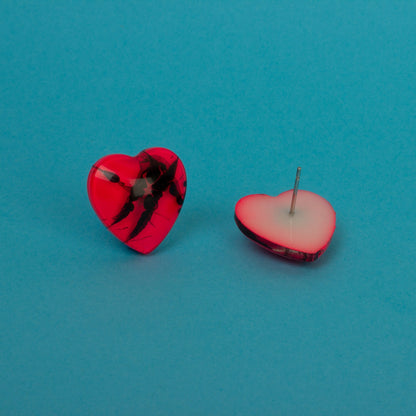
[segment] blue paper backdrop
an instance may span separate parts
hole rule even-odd
[[[0,280],[1,340],[0,415],[416,415],[416,275],[415,270],[416,4],[411,1],[148,1],[2,1],[0,7],[1,276]],[[167,146],[180,156],[188,170],[188,193],[181,215],[165,242],[150,256],[141,256],[126,248],[103,227],[88,204],[85,179],[93,162],[109,153],[133,154],[152,146]],[[330,248],[316,264],[296,265],[270,255],[246,239],[233,223],[234,204],[242,196],[254,193],[277,194],[292,187],[297,165],[303,168],[300,187],[327,197],[337,211],[337,228]]]

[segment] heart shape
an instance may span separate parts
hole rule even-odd
[[[163,240],[169,232],[176,220],[184,202],[186,190],[186,173],[182,162],[176,154],[166,148],[150,148],[141,152],[135,157],[119,154],[108,155],[97,161],[91,168],[87,182],[88,193],[91,204],[97,215],[106,227],[119,239],[129,247],[143,254],[147,254],[154,250]]]
[[[296,209],[293,215],[289,214],[293,190],[289,190],[275,197],[262,194],[246,196],[238,201],[235,208],[235,221],[242,232],[249,238],[268,250],[274,253],[289,259],[308,262],[314,261],[322,255],[328,246],[335,230],[336,216],[335,211],[327,200],[316,194],[305,190],[299,190],[297,194]]]

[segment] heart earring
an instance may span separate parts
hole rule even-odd
[[[163,240],[170,231],[178,216],[184,201],[187,186],[185,169],[182,162],[176,154],[166,148],[151,148],[144,150],[134,157],[118,154],[109,155],[102,158],[93,165],[88,176],[87,187],[89,198],[92,206],[97,215],[106,227],[110,231],[126,245],[142,254],[147,254],[154,250]]]
[[[310,262],[319,258],[327,248],[329,244],[335,229],[336,217],[335,211],[327,200],[316,194],[308,191],[298,189],[301,168],[298,167],[294,188],[275,197],[261,194],[251,195],[244,197],[237,202],[235,209],[235,220],[240,230],[249,238],[271,252],[292,260]]]

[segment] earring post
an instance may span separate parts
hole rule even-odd
[[[292,195],[291,205],[289,213],[289,215],[294,215],[295,211],[296,200],[297,196],[299,181],[300,179],[301,167],[298,167],[297,169],[295,182]]]

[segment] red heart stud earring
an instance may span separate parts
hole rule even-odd
[[[294,188],[275,197],[261,194],[245,196],[238,201],[235,208],[235,220],[239,228],[246,236],[271,252],[292,260],[308,262],[314,261],[322,255],[327,248],[329,244],[335,229],[336,217],[335,211],[327,200],[316,194],[305,190],[298,190],[301,169],[298,167]]]
[[[97,215],[109,231],[129,247],[143,254],[147,254],[154,250],[163,240],[169,232],[176,220],[184,202],[186,190],[186,173],[182,162],[176,154],[166,148],[151,148],[144,150],[134,157],[118,154],[108,155],[97,161],[92,167],[87,180],[87,189],[91,204]]]

